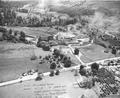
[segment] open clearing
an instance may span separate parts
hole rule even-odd
[[[0,82],[1,82],[14,79],[18,78],[22,73],[27,71],[31,69],[39,69],[40,72],[44,72],[51,71],[49,67],[49,63],[39,64],[40,60],[38,59],[34,61],[32,61],[30,60],[31,56],[32,56],[36,55],[37,57],[41,56],[43,57],[49,54],[52,54],[49,52],[44,51],[40,48],[37,48],[37,47],[33,45],[29,45],[21,43],[11,43],[7,42],[3,41],[5,42],[0,42]],[[5,28],[10,29],[18,31],[22,31],[26,33],[27,35],[31,35],[36,37],[43,36],[54,35],[52,34],[56,33],[56,30],[48,27],[7,27]]]
[[[49,66],[50,65],[46,63],[44,64],[39,64],[39,61],[41,60],[38,59],[34,61],[32,61],[30,60],[31,56],[35,55],[39,57],[41,55],[43,57],[49,54],[51,54],[50,52],[46,52],[44,51],[40,48],[38,48],[32,45],[28,45],[20,43],[14,44],[15,43],[11,43],[1,42],[0,45],[0,82],[14,79],[18,78],[22,73],[27,71],[31,69],[39,69],[40,72],[43,72],[50,71]]]
[[[81,58],[82,61],[86,63],[94,62],[100,60],[111,58],[116,57],[114,55],[109,52],[110,53],[105,53],[104,50],[105,52],[105,48],[102,47],[102,46],[94,44],[93,44],[90,46],[79,48],[80,52],[83,54]]]
[[[105,48],[101,46],[96,44],[91,44],[93,45],[83,46],[84,47],[78,46],[80,47],[76,46],[72,46],[74,49],[75,47],[79,48],[79,52],[80,51],[82,55],[80,59],[85,63],[95,62],[96,61],[100,60],[107,59],[115,57],[114,55],[109,52],[110,53],[106,53],[103,51],[107,50]]]
[[[61,72],[59,76],[49,77],[45,77],[43,80],[39,81],[33,81],[35,80],[27,81],[22,83],[18,83],[16,84],[3,87],[0,88],[0,97],[3,98],[24,98],[22,97],[27,98],[81,98],[81,95],[85,94],[87,97],[88,98],[98,98],[98,97],[95,92],[91,89],[89,89],[79,88],[78,85],[74,86],[73,85],[75,82],[76,84],[76,79],[80,79],[80,77],[75,77],[73,72],[63,72],[62,74]],[[14,94],[11,93],[15,92],[14,93]],[[60,96],[62,97],[57,97]]]
[[[52,35],[57,33],[57,30],[53,29],[54,28],[44,27],[7,27],[5,28],[14,30],[18,31],[22,31],[26,33],[24,34],[26,34],[38,37],[41,36],[45,36]]]

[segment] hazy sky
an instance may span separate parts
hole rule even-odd
[[[5,1],[41,1],[39,0],[2,0]],[[120,0],[95,0],[98,1],[120,1]],[[85,0],[88,1],[95,1],[93,0]],[[76,0],[70,0],[71,1],[78,1]],[[58,0],[54,0],[56,1]],[[67,1],[69,1],[67,0],[65,0]],[[77,0],[79,1],[81,1],[79,0]],[[64,0],[62,0],[62,1],[63,1]],[[81,0],[82,1],[84,0]]]

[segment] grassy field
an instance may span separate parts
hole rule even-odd
[[[40,60],[38,59],[34,61],[31,61],[30,58],[34,55],[38,56],[39,57],[41,55],[43,57],[49,54],[51,54],[50,52],[46,52],[44,51],[40,48],[38,48],[32,45],[27,45],[20,43],[15,44],[11,43],[1,42],[0,45],[0,82],[14,79],[18,78],[22,73],[27,71],[31,69],[39,69],[40,72],[43,72],[50,71],[49,66],[50,65],[46,63],[44,64],[39,64]]]
[[[40,72],[44,72],[51,71],[49,68],[49,64],[45,63],[46,64],[39,64],[40,60],[39,59],[34,61],[31,61],[30,58],[34,55],[36,55],[38,57],[41,55],[43,57],[49,54],[51,54],[50,52],[46,52],[44,51],[40,48],[38,48],[32,45],[30,45],[19,43],[15,43],[17,44],[7,42],[3,41],[5,42],[0,42],[0,82],[1,82],[14,79],[18,78],[22,73],[27,71],[31,69],[39,69]],[[47,36],[55,33],[57,32],[53,29],[50,29],[46,27],[45,29],[44,27],[42,28],[37,27],[39,28],[20,27],[7,27],[5,28],[19,31],[24,31],[26,34],[39,37],[40,35],[43,36]],[[50,32],[47,32],[48,31]]]
[[[110,53],[106,53],[104,52],[105,50],[106,49],[101,46],[94,44],[93,44],[90,46],[79,48],[80,52],[83,54],[81,58],[82,61],[86,63],[93,62],[99,60],[108,59],[106,58],[111,58],[116,57],[114,55],[109,52]]]
[[[22,83],[18,83],[16,84],[3,87],[0,87],[0,97],[3,98],[82,98],[80,97],[84,94],[88,98],[98,98],[98,97],[95,92],[91,89],[87,89],[79,88],[78,85],[75,86],[72,84],[76,83],[76,79],[81,79],[80,77],[76,77],[74,76],[74,72],[63,72],[65,73],[60,73],[60,75],[59,76],[49,77],[45,77],[43,80],[39,81],[33,81],[35,80],[27,81]],[[57,97],[60,96],[62,97]],[[14,91],[14,95],[13,93]]]
[[[57,30],[53,29],[54,28],[44,27],[7,27],[5,28],[19,31],[23,31],[28,35],[37,36],[37,37],[41,36],[45,36],[52,35],[57,33]]]

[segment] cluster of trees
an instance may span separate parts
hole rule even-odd
[[[29,16],[31,17],[28,16],[27,18],[19,16],[17,17],[16,18],[15,25],[18,25],[32,27],[50,27],[58,25],[59,26],[63,26],[76,23],[77,21],[75,18],[71,19],[62,19],[58,17],[59,18],[57,18],[50,16],[43,16],[39,18],[40,17],[33,16],[35,17]]]
[[[51,77],[55,75],[59,75],[60,73],[59,69],[58,71],[57,69],[56,72],[52,71],[50,72],[49,76],[51,76]]]
[[[37,47],[41,47],[44,51],[49,51],[50,50],[50,46],[47,42],[43,41],[39,41],[41,42],[37,42]]]
[[[104,33],[106,32],[101,32],[103,31],[99,30],[99,28],[95,27],[96,28],[93,27],[91,28],[86,29],[88,30],[88,35],[90,39],[90,43],[92,40],[94,43],[99,45],[107,49],[107,50],[110,49],[111,49],[111,53],[115,55],[116,55],[118,50],[120,50],[120,46],[118,45],[120,45],[120,41],[118,37],[116,36],[109,35]]]
[[[92,64],[91,65],[91,73],[88,73],[86,70],[84,65],[81,65],[79,71],[79,73],[83,76],[93,75],[94,76],[95,74],[96,76],[99,70],[99,64],[95,63],[94,63]]]
[[[5,32],[2,32],[2,37],[0,39],[2,41],[7,40],[7,41],[16,43],[17,42],[21,42],[26,43],[27,41],[25,39],[25,33],[22,31],[20,32],[16,31],[11,30],[13,29],[8,29],[10,30],[6,30]]]
[[[36,46],[39,47],[43,48],[43,50],[49,51],[50,49],[50,47],[58,45],[66,45],[65,41],[60,41],[54,40],[53,35],[49,35],[51,36],[39,36]]]
[[[50,50],[50,48],[52,45],[51,41],[53,40],[53,36],[50,36],[42,37],[41,36],[38,38],[37,45],[35,46],[43,48],[43,50],[48,51]]]
[[[16,12],[17,8],[13,8],[13,7],[9,5],[9,2],[6,3],[6,2],[0,0],[0,25],[4,26],[5,25],[21,26],[36,27],[49,27],[57,25],[62,26],[68,25],[69,24],[73,24],[77,22],[76,18],[70,19],[72,18],[68,19],[63,19],[59,17],[56,18],[56,17],[50,15],[46,15],[39,17],[41,18],[34,16],[35,17],[29,16],[26,18],[21,16],[17,16],[15,10]],[[23,10],[21,11],[26,13],[29,11],[25,10]]]
[[[68,57],[61,53],[59,50],[55,49],[53,53],[54,57],[57,59],[58,58],[60,62],[64,64],[64,67],[68,67],[66,68],[71,67],[72,63],[72,62],[70,58],[71,57]]]
[[[5,9],[0,10],[0,25],[4,26],[5,25],[21,26],[36,27],[50,27],[58,25],[59,26],[63,26],[76,23],[76,19],[71,20],[67,19],[68,20],[64,19],[54,19],[54,21],[52,21],[52,18],[47,17],[47,18],[45,17],[41,19],[36,17],[28,17],[26,18],[21,16],[17,16],[15,12],[16,11],[14,11],[10,9],[7,8]]]
[[[12,10],[9,8],[3,8],[5,9],[0,9],[0,25],[4,26],[5,25],[14,25],[16,17],[16,13]]]
[[[14,25],[16,17],[16,14],[12,7],[13,6],[10,6],[9,2],[1,0],[0,1],[0,25],[4,25],[2,26],[7,25]]]
[[[116,55],[118,50],[120,50],[120,45],[119,47],[120,43],[120,40],[115,36],[113,36],[105,34],[106,35],[100,36],[100,38],[104,43],[108,43],[109,44],[105,44],[105,48],[111,49],[111,53],[115,55]]]

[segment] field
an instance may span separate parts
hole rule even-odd
[[[53,29],[54,28],[44,27],[6,27],[7,29],[11,29],[15,31],[15,30],[18,31],[22,31],[26,33],[28,35],[30,35],[38,37],[41,35],[41,36],[45,36],[52,35],[57,33],[57,30]]]
[[[80,87],[76,84],[76,86],[72,85],[75,83],[76,83],[76,79],[79,78],[80,80],[80,77],[75,77],[73,72],[63,72],[65,73],[60,73],[60,75],[58,76],[51,77],[47,76],[49,77],[44,77],[43,80],[39,81],[33,81],[35,80],[27,81],[22,83],[18,83],[16,84],[3,87],[0,87],[0,97],[3,98],[82,98],[80,97],[84,94],[88,98],[98,98],[98,97],[95,92],[91,89],[78,88]],[[14,93],[14,94],[12,93],[13,91]]]
[[[31,61],[30,58],[34,55],[36,55],[38,57],[41,55],[43,57],[49,54],[52,54],[49,52],[45,52],[40,48],[38,48],[32,45],[27,45],[20,43],[15,44],[13,43],[4,42],[0,42],[0,82],[1,82],[14,79],[18,78],[22,73],[27,71],[31,69],[39,69],[40,72],[43,72],[50,71],[49,66],[47,63],[43,64],[39,64],[40,60],[38,59],[34,61]]]
[[[87,46],[81,47],[79,49],[82,54],[81,59],[84,63],[88,63],[93,62],[100,60],[111,58],[116,57],[114,55],[109,52],[110,53],[106,53],[103,51],[107,50],[105,48],[99,45],[93,44],[91,46]]]
[[[94,45],[92,45],[88,47],[80,48],[80,51],[83,55],[81,58],[82,61],[89,63],[90,62],[94,62],[100,60],[111,58],[116,57],[114,55],[109,52],[110,53],[106,53],[104,52],[105,50],[106,49],[98,45],[92,44]]]

